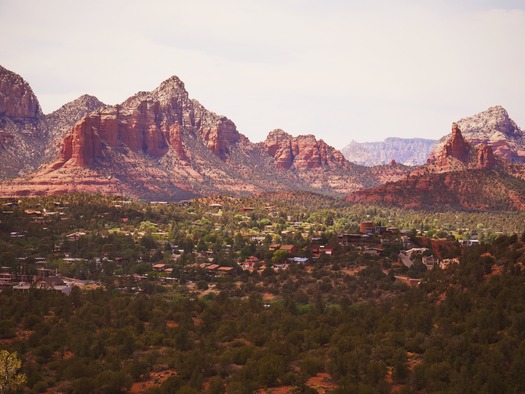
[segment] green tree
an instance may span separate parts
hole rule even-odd
[[[17,390],[25,385],[27,381],[27,376],[21,373],[17,373],[21,366],[21,361],[18,357],[16,352],[11,353],[6,350],[0,350],[0,393],[2,394],[12,392]]]

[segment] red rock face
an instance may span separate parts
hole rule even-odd
[[[519,163],[525,163],[525,151],[523,147],[525,144],[525,134],[511,118],[505,109],[500,106],[493,106],[484,111],[469,117],[461,119],[457,123],[461,130],[463,136],[470,145],[477,148],[481,145],[491,145],[494,155],[504,160]],[[437,141],[433,150],[429,156],[432,159],[437,158],[448,138],[444,137]]]
[[[229,152],[229,146],[239,141],[240,137],[239,133],[237,132],[235,124],[228,119],[223,117],[214,122],[215,124],[205,126],[201,129],[199,134],[201,135],[207,146],[212,152],[223,160],[225,160]]]
[[[231,146],[240,140],[240,136],[233,121],[208,111],[195,101],[189,99],[182,83],[178,78],[173,77],[162,83],[154,92],[141,92],[127,100],[121,105],[106,107],[90,115],[81,122],[84,126],[72,128],[72,137],[64,137],[61,161],[67,158],[69,151],[71,161],[68,165],[90,166],[102,153],[103,147],[118,149],[125,147],[134,152],[143,153],[155,159],[162,157],[171,149],[181,160],[187,161],[189,156],[185,150],[184,137],[191,135],[200,139],[201,143],[222,160],[226,160]]]
[[[292,165],[294,160],[294,156],[292,146],[293,137],[281,130],[275,130],[270,132],[264,144],[266,152],[271,156],[274,157],[277,168],[284,169],[289,169]]]
[[[478,153],[477,168],[484,169],[489,169],[494,168],[496,164],[494,154],[491,146],[487,145],[484,145],[479,148],[478,149]]]
[[[188,161],[189,159],[184,148],[182,139],[182,135],[181,126],[178,124],[173,124],[169,130],[169,143],[171,147],[179,158],[184,161]]]
[[[293,137],[281,130],[275,130],[270,132],[264,144],[265,151],[275,159],[276,166],[281,169],[288,169],[294,167],[299,170],[339,166],[344,168],[347,162],[342,153],[330,146],[321,140],[317,141],[314,135],[306,135]]]
[[[525,197],[519,191],[519,185],[516,189],[512,182],[504,182],[502,178],[513,178],[502,173],[488,173],[477,170],[469,170],[469,171],[438,174],[430,174],[426,176],[411,176],[401,181],[389,183],[376,188],[358,191],[353,193],[347,197],[347,201],[386,204],[411,208],[441,208],[449,207],[475,209],[515,209],[522,210],[525,206]]]
[[[464,139],[458,126],[456,123],[453,123],[452,128],[452,135],[446,143],[442,152],[443,157],[453,157],[459,160],[464,162],[468,159],[468,155],[469,147]]]
[[[4,93],[0,95],[0,114],[9,118],[15,121],[28,121],[35,120],[42,115],[39,103],[28,83],[18,75],[0,66],[0,92]]]
[[[86,117],[74,126],[72,134],[66,137],[64,143],[64,147],[62,151],[64,155],[62,158],[64,162],[70,161],[71,165],[84,168],[90,166],[95,160],[101,156],[102,152],[102,146],[101,139],[97,131],[97,127],[99,124],[99,119],[97,118]],[[70,153],[71,157],[67,157]]]

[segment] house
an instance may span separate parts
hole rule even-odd
[[[87,235],[85,234],[87,233],[78,231],[70,234],[66,236],[69,240],[73,240],[75,241],[79,239],[81,237]]]
[[[290,263],[300,264],[304,264],[308,262],[310,260],[306,257],[292,257],[287,259]]]
[[[278,250],[283,250],[290,254],[294,254],[297,253],[298,249],[295,245],[281,245],[280,249]]]
[[[269,246],[269,250],[271,251],[275,251],[280,249],[281,245],[279,244],[270,244]]]
[[[262,261],[258,258],[255,256],[251,256],[247,258],[241,263],[241,265],[242,269],[251,271],[255,269],[255,265],[258,264],[260,264]]]
[[[289,265],[287,262],[282,262],[284,263],[279,263],[273,264],[272,269],[275,271],[285,270],[288,269]]]
[[[347,246],[352,243],[359,243],[361,240],[361,234],[342,234],[338,236],[338,240],[337,241],[340,245],[345,246]]]
[[[326,255],[331,256],[332,256],[335,250],[335,245],[329,244],[327,245],[321,245],[321,252],[324,252]]]
[[[26,235],[20,232],[11,232],[10,235],[11,238],[24,238],[25,236]]]
[[[362,252],[366,254],[379,256],[384,255],[384,250],[381,248],[367,248]]]
[[[459,259],[455,258],[451,259],[444,259],[440,262],[439,263],[439,268],[444,269],[442,270],[448,269],[451,264],[459,264]]]
[[[405,252],[400,252],[398,256],[401,262],[408,268],[410,268],[413,264],[413,263],[409,256],[404,253]]]
[[[217,273],[220,275],[231,275],[235,274],[235,271],[234,267],[224,266],[217,268]]]
[[[34,283],[34,287],[38,289],[53,289],[57,286],[65,285],[65,283],[61,278],[54,276],[48,276],[46,277],[39,277]]]
[[[46,277],[37,279],[34,284],[34,288],[44,290],[61,292],[68,295],[72,292],[72,287],[64,282],[61,278],[54,276],[56,277]]]
[[[154,270],[152,271],[160,272],[165,271],[166,268],[168,268],[168,264],[160,263],[156,264],[154,264],[152,268]]]
[[[366,221],[360,223],[360,233],[364,233],[369,234],[374,232],[374,223],[372,222]]]
[[[384,235],[387,231],[387,227],[385,226],[375,226],[374,232],[378,235]]]
[[[422,247],[424,248],[412,248],[406,251],[405,252],[405,253],[408,257],[412,259],[414,254],[419,254],[421,255],[426,252],[430,249]]]
[[[439,260],[433,256],[423,256],[422,259],[422,263],[426,266],[427,270],[431,270],[435,267],[439,265]]]
[[[407,248],[408,247],[412,246],[413,244],[409,236],[401,236],[401,241],[403,245],[403,247]]]
[[[413,265],[414,259],[416,256],[420,256],[422,255],[430,249],[427,248],[413,248],[405,251],[401,251],[398,256],[400,260],[403,264],[409,268]],[[431,260],[428,260],[428,263],[431,264]],[[425,257],[427,256],[423,256],[422,259]]]

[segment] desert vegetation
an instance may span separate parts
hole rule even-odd
[[[347,203],[311,194],[267,194],[248,198],[212,197],[177,203],[148,203],[109,196],[81,194],[3,201],[0,228],[0,259],[4,272],[16,277],[37,275],[42,264],[54,274],[76,281],[69,294],[32,288],[22,292],[5,285],[0,295],[0,347],[20,360],[19,372],[28,378],[21,391],[81,393],[101,392],[251,393],[279,388],[287,392],[383,393],[396,392],[524,392],[524,286],[525,238],[521,233],[523,214],[415,211]],[[419,260],[410,268],[398,263],[397,256],[402,247],[401,238],[417,247],[434,244],[427,253],[458,260],[458,264],[427,270]],[[339,235],[359,233],[363,220],[398,231],[371,235],[365,244],[340,244]],[[417,278],[420,286],[409,286],[396,278],[401,275]],[[223,275],[209,269],[210,265],[233,268]],[[244,269],[243,261],[253,258],[253,269]],[[294,246],[288,250],[275,248],[276,244]],[[381,254],[366,253],[370,245]],[[463,246],[459,240],[478,241]]]

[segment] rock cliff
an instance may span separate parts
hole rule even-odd
[[[212,193],[246,194],[261,191],[294,190],[312,191],[337,196],[345,195],[350,191],[379,184],[379,176],[367,175],[365,169],[347,162],[341,153],[313,136],[292,137],[281,131],[271,132],[266,143],[253,144],[241,134],[231,120],[208,110],[195,100],[190,99],[182,81],[174,76],[161,83],[157,88],[149,92],[140,92],[118,105],[105,105],[92,96],[83,96],[49,115],[42,123],[49,139],[60,138],[59,148],[47,148],[47,152],[56,152],[52,161],[44,160],[40,169],[24,179],[16,179],[3,186],[2,195],[58,193],[76,191],[109,191],[147,199],[177,199]],[[0,142],[7,145],[10,140],[6,133]]]
[[[465,141],[461,132],[456,122],[452,123],[452,132],[451,136],[447,141],[444,146],[441,157],[446,158],[452,157],[465,163],[468,159],[469,149],[469,145]]]
[[[94,97],[86,95],[79,98],[48,115],[42,113],[38,100],[27,82],[20,76],[0,66],[0,163],[2,171],[0,171],[0,179],[6,179],[30,173],[56,156],[63,136],[70,131],[72,126],[88,113],[105,105]]]
[[[43,115],[39,103],[30,86],[22,77],[0,66],[0,118],[7,118],[16,122],[38,122]]]
[[[409,176],[395,182],[390,182],[372,189],[358,191],[351,194],[347,197],[348,201],[386,204],[402,206],[412,208],[450,208],[487,210],[502,209],[525,209],[525,196],[521,190],[525,190],[525,177],[515,170],[496,158],[490,145],[480,144],[477,148],[465,141],[457,123],[453,123],[451,134],[441,148],[427,164],[412,171]],[[519,168],[524,166],[516,164]]]
[[[509,116],[506,110],[500,106],[493,106],[484,111],[470,117],[464,118],[456,122],[461,131],[464,138],[467,142],[476,148],[483,145],[491,145],[495,156],[507,161],[519,163],[525,163],[525,136],[523,132]],[[447,135],[438,140],[429,158],[433,161],[440,152],[441,152],[449,137]]]
[[[175,76],[164,82],[152,92],[140,92],[120,105],[103,107],[81,120],[72,130],[70,135],[64,138],[61,158],[59,162],[69,165],[85,167],[91,165],[102,156],[105,149],[113,149],[117,150],[128,149],[137,153],[142,153],[154,159],[158,159],[166,154],[170,146],[180,159],[187,160],[188,156],[184,144],[184,135],[199,139],[204,144],[218,157],[224,160],[227,158],[231,145],[237,143],[241,138],[233,122],[225,117],[219,116],[207,110],[194,100],[190,100],[182,82]]]
[[[357,191],[347,196],[347,201],[365,203],[384,204],[409,208],[424,209],[445,209],[494,210],[525,210],[525,194],[521,193],[525,186],[525,181],[502,171],[480,169],[467,172],[431,173],[423,175],[410,176],[401,181],[388,183],[375,188]]]
[[[341,152],[328,145],[322,140],[317,140],[314,135],[303,135],[294,137],[279,129],[269,132],[269,134],[264,142],[264,148],[268,154],[274,158],[278,168],[283,169],[295,168],[297,170],[313,169],[332,168],[343,168],[348,167],[348,163],[345,159]]]
[[[139,92],[118,105],[106,105],[91,95],[82,96],[49,115],[42,115],[37,99],[26,82],[14,73],[2,69],[2,95],[0,119],[0,175],[11,180],[1,183],[0,194],[14,196],[74,192],[92,192],[115,193],[137,198],[175,200],[216,193],[239,195],[270,191],[305,191],[334,196],[345,196],[362,189],[368,190],[349,196],[350,201],[372,201],[413,205],[440,204],[478,208],[501,209],[510,206],[521,209],[523,198],[521,182],[525,182],[525,167],[517,162],[506,165],[498,154],[505,151],[495,138],[490,139],[490,144],[478,142],[475,148],[463,134],[460,121],[429,164],[413,169],[390,159],[387,164],[370,168],[357,165],[346,160],[342,153],[312,135],[294,137],[281,130],[272,130],[264,142],[254,144],[239,132],[231,120],[208,110],[189,96],[182,81],[172,76],[150,92]],[[495,123],[499,129],[505,129],[515,156],[519,158],[518,144],[522,132],[504,119]],[[490,190],[490,183],[497,188]]]
[[[477,163],[477,168],[484,169],[490,169],[496,167],[496,162],[492,148],[492,146],[487,145],[483,145],[478,148]]]

